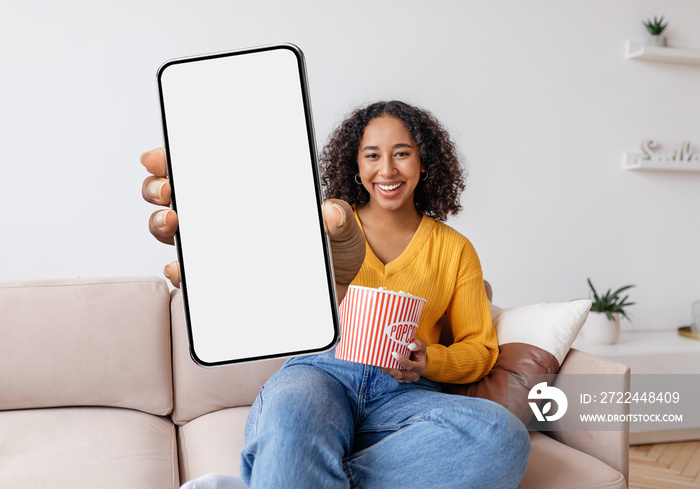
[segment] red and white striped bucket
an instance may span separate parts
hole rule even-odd
[[[359,363],[394,369],[403,369],[392,356],[392,352],[396,352],[405,357],[410,357],[408,346],[414,339],[422,311],[427,300],[406,294],[382,289],[370,288],[350,285],[340,308],[341,338],[335,350],[336,358]]]

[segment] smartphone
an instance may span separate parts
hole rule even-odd
[[[181,269],[181,287],[191,355],[195,362],[206,367],[323,352],[335,347],[340,335],[329,244],[325,235],[321,210],[322,197],[304,57],[301,49],[289,43],[171,60],[160,66],[157,76],[173,209],[178,213],[179,227],[175,240]]]

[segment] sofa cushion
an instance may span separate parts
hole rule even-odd
[[[515,343],[529,344],[553,355],[561,366],[573,342],[577,336],[588,315],[592,302],[588,300],[581,299],[568,302],[556,303],[543,303],[509,308],[491,307],[493,321],[497,331],[500,345]]]
[[[117,489],[171,489],[179,487],[175,427],[168,419],[133,410],[114,408],[89,408],[70,407],[60,408],[10,411],[0,412],[0,488],[41,488],[64,489],[84,488]]]
[[[184,318],[182,296],[178,289],[172,292],[171,306],[172,310],[172,335],[173,377],[175,397],[172,418],[174,422],[180,425],[204,414],[230,407],[251,405],[267,379],[281,367],[285,360],[280,359],[208,368],[201,367],[194,363],[189,352],[187,330]]]
[[[163,279],[147,278],[132,278],[43,280],[0,283],[0,410],[86,405],[133,408],[159,415],[170,414],[172,407],[172,388],[169,316],[169,290]]]
[[[540,432],[531,432],[531,451],[523,478],[518,488],[525,489],[626,489],[627,485],[623,474],[595,458],[565,445]]]
[[[491,305],[492,319],[498,335],[500,353],[496,364],[490,373],[478,382],[464,385],[444,384],[445,392],[489,399],[499,403],[513,412],[526,426],[534,414],[528,404],[528,396],[530,389],[550,375],[556,374],[586,319],[591,306],[591,300],[578,300],[562,303],[537,304],[504,309]]]
[[[224,409],[204,415],[178,428],[178,436],[180,452],[180,477],[183,482],[203,476],[210,473],[233,474],[238,475],[240,471],[241,451],[244,445],[244,432],[245,422],[251,406]]]

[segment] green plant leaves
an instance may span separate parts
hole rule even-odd
[[[600,296],[591,282],[590,277],[587,280],[594,297],[592,302],[591,311],[605,313],[609,321],[614,319],[613,313],[618,313],[629,320],[629,318],[625,311],[625,308],[634,305],[634,302],[628,302],[629,295],[620,298],[621,293],[635,286],[636,285],[627,285],[619,288],[613,292],[610,288],[604,295]]]
[[[663,14],[660,18],[654,17],[653,21],[650,19],[643,23],[651,35],[659,35],[665,30],[669,22],[663,23],[664,18]]]

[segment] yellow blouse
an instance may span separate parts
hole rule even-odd
[[[367,243],[365,260],[352,285],[403,291],[427,300],[422,313],[416,336],[427,343],[427,368],[423,376],[438,382],[463,383],[475,382],[488,373],[496,362],[499,350],[495,329],[492,324],[488,301],[484,287],[480,262],[472,243],[457,231],[445,224],[423,215],[418,229],[407,247],[399,257],[386,264],[381,263]],[[438,344],[441,330],[440,320],[447,311],[455,343],[448,347]]]

